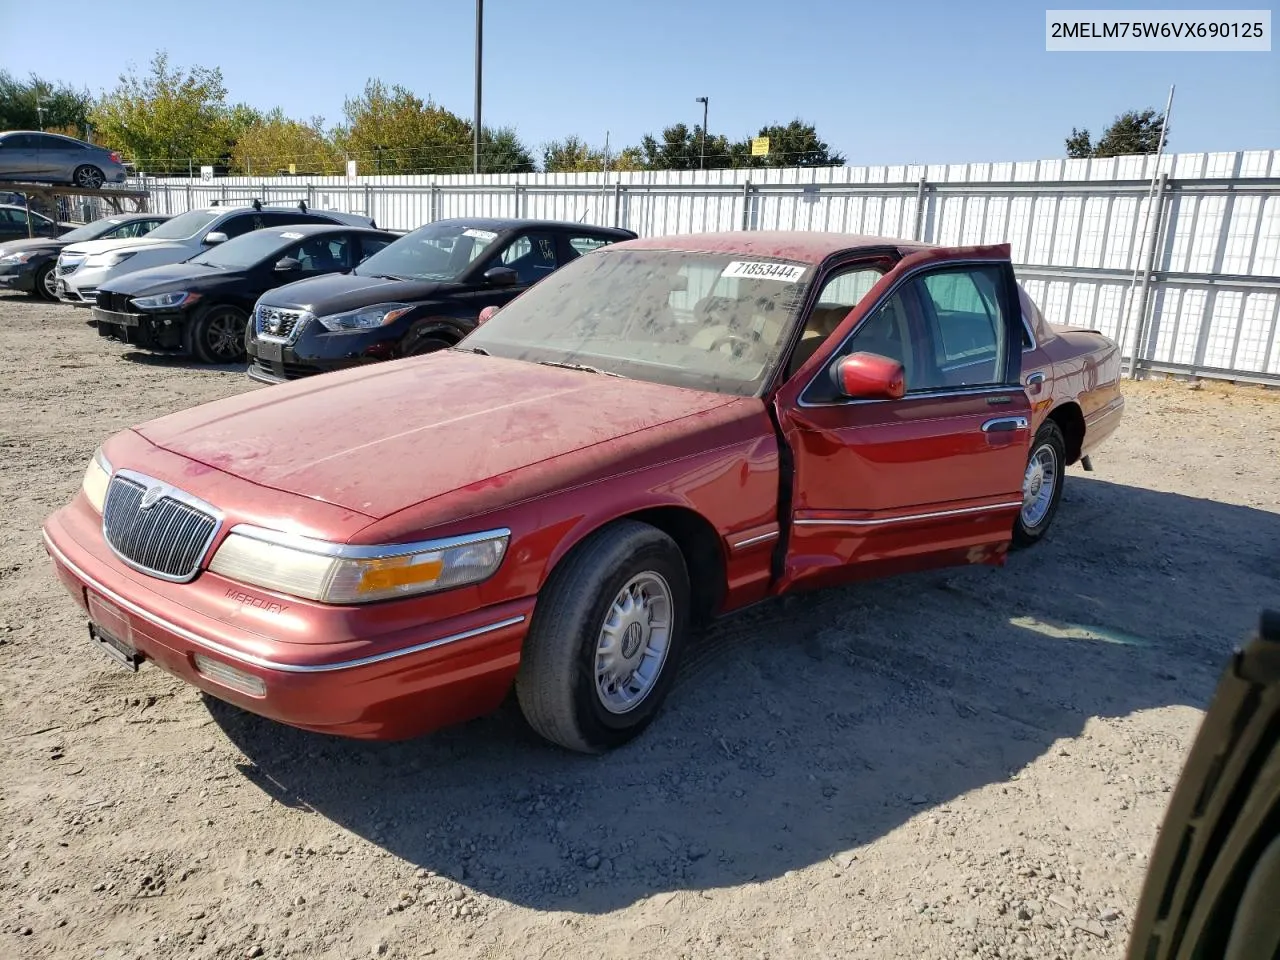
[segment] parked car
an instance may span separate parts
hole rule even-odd
[[[1055,519],[1067,465],[1086,457],[1115,430],[1123,412],[1119,348],[1100,333],[1050,327],[1015,282],[1008,246],[940,248],[898,240],[800,232],[739,232],[632,240],[603,248],[555,270],[450,349],[299,381],[195,407],[115,434],[91,458],[79,494],[46,521],[43,538],[60,578],[89,615],[96,644],[135,670],[145,658],[214,696],[298,727],[361,738],[401,738],[491,711],[513,687],[529,723],[548,740],[579,751],[601,751],[633,738],[656,716],[692,630],[712,617],[782,594],[876,576],[957,564],[1004,564],[1009,547],[1037,542]]]
[[[348,271],[398,238],[386,231],[322,224],[294,225],[282,228],[256,230],[219,244],[185,262],[135,271],[99,286],[92,313],[99,335],[151,350],[181,351],[209,364],[243,361],[247,320],[257,298],[276,286],[303,278]]]
[[[1250,960],[1280,956],[1280,921],[1276,906],[1280,890],[1280,687],[1280,611],[1264,611],[1258,632],[1244,648],[1235,652],[1221,678],[1174,789],[1151,856],[1126,954],[1129,960]]]
[[[128,240],[101,240],[69,245],[59,254],[56,280],[59,299],[78,306],[89,306],[95,303],[98,287],[121,276],[144,268],[181,262],[190,259],[215,245],[258,229],[296,224],[341,224],[376,228],[374,221],[365,216],[322,210],[308,210],[305,203],[283,207],[271,207],[256,199],[251,205],[219,206],[194,210],[175,216],[143,238]]]
[[[13,205],[0,205],[0,242],[4,242],[31,238],[33,233],[36,238],[53,238],[69,232],[72,228],[61,224],[35,211],[30,211],[30,228],[28,224],[28,212],[25,207]]]
[[[157,226],[170,218],[164,214],[135,214],[102,218],[59,235],[5,242],[0,248],[0,287],[35,294],[49,301],[57,300],[55,267],[59,252],[67,245],[95,240],[113,240],[130,239],[144,236]]]
[[[69,184],[89,190],[98,190],[106,183],[123,183],[126,179],[127,173],[117,152],[63,135],[33,131],[0,131],[0,180]]]
[[[456,343],[474,328],[482,308],[506,303],[554,270],[586,252],[637,236],[633,231],[571,223],[518,219],[469,218],[436,221],[408,234],[348,274],[302,280],[266,293],[257,306],[248,341],[249,377],[265,382],[278,382],[355,365],[430,352]]]

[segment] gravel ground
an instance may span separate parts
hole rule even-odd
[[[365,745],[301,733],[218,705],[153,668],[131,676],[90,648],[80,613],[54,579],[37,535],[42,518],[72,495],[96,443],[115,430],[175,409],[254,388],[240,372],[145,356],[98,338],[80,310],[0,296],[0,448],[0,741],[0,956],[77,958],[404,957],[1121,957],[1154,833],[1224,659],[1266,604],[1280,605],[1280,401],[1258,389],[1134,383],[1126,422],[1088,475],[1072,469],[1054,535],[1001,570],[966,567],[778,602],[719,625],[694,651],[660,721],[636,744],[601,759],[568,755],[538,742],[513,710],[410,743]]]

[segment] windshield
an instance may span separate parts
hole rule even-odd
[[[186,239],[192,237],[225,211],[192,210],[177,216],[156,227],[145,236],[149,239]]]
[[[460,221],[438,221],[420,228],[398,239],[365,261],[354,271],[357,275],[431,281],[456,281],[476,258],[490,247],[499,234],[494,231],[472,227]]]
[[[654,382],[744,396],[756,395],[764,386],[787,343],[789,331],[813,273],[810,265],[730,255],[650,250],[606,249],[581,257],[543,279],[505,307],[458,345],[458,349],[482,351],[491,355],[534,362],[587,366],[601,372]]]
[[[203,253],[190,262],[225,269],[241,269],[253,266],[275,253],[283,254],[290,244],[303,240],[303,233],[277,230],[257,230],[228,240]]]
[[[123,222],[119,219],[102,219],[87,224],[61,235],[58,239],[70,243],[93,240],[108,232]]]

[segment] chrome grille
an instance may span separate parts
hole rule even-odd
[[[202,501],[153,479],[127,471],[118,471],[110,480],[103,510],[103,532],[109,545],[130,566],[162,579],[184,582],[193,578],[219,526],[220,518],[216,510]]]
[[[271,341],[290,342],[294,339],[304,324],[305,311],[292,310],[269,306],[259,305],[255,311],[255,332],[258,338]]]
[[[63,276],[70,274],[80,267],[86,257],[80,256],[70,257],[60,256],[57,261],[57,274]]]

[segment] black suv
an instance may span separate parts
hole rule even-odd
[[[435,221],[402,237],[348,273],[301,280],[265,293],[256,304],[246,338],[249,377],[264,382],[279,382],[359,364],[430,352],[456,343],[475,327],[484,307],[502,306],[566,262],[606,245],[637,238],[633,231],[573,223],[517,219],[464,218]]]

